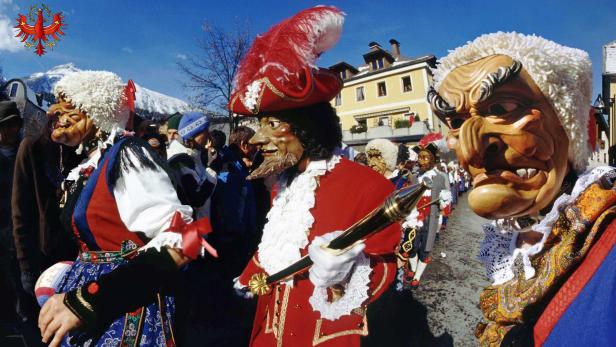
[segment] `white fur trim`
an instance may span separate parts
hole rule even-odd
[[[243,102],[249,110],[254,111],[257,104],[257,101],[259,97],[262,86],[262,82],[258,80],[251,83],[246,89]]]
[[[592,88],[592,66],[588,55],[585,51],[560,45],[554,42],[535,35],[526,35],[514,32],[498,32],[480,36],[473,41],[452,51],[445,57],[439,60],[439,65],[433,70],[435,89],[439,89],[441,83],[451,71],[458,67],[462,66],[492,55],[506,55],[521,62],[524,68],[541,90],[556,112],[562,125],[566,132],[570,142],[569,147],[569,159],[578,172],[583,172],[586,168],[590,152],[588,141],[588,119]]]
[[[54,93],[57,98],[61,93],[72,104],[91,118],[100,129],[106,132],[110,132],[117,128],[125,129],[129,116],[129,110],[124,93],[125,86],[117,75],[111,72],[103,71],[81,71],[68,74],[57,82],[54,88]]]
[[[398,151],[398,146],[392,142],[386,139],[374,139],[367,143],[365,148],[365,152],[366,152],[372,149],[376,150],[380,152],[386,164],[388,169],[391,171],[395,170],[396,166]]]

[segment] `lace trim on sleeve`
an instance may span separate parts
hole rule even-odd
[[[342,316],[351,314],[352,310],[362,306],[362,304],[369,298],[368,292],[369,290],[370,276],[372,269],[370,265],[370,260],[365,254],[361,254],[358,258],[348,283],[345,288],[345,292],[343,296],[334,302],[329,302],[328,297],[327,288],[323,287],[315,287],[312,295],[309,300],[311,305],[314,310],[319,312],[322,318],[330,320],[336,320]]]
[[[167,248],[182,249],[182,235],[178,233],[174,232],[167,231],[160,233],[151,240],[144,246],[138,251],[142,252],[150,248],[154,248],[159,251],[165,247]],[[204,256],[205,252],[205,248],[201,247],[200,252],[200,256]]]

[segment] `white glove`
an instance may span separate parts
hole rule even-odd
[[[309,278],[315,287],[329,287],[343,282],[351,270],[358,257],[363,251],[366,246],[362,243],[358,243],[350,249],[341,254],[336,254],[337,250],[323,249],[320,245],[327,244],[342,233],[342,231],[335,231],[314,239],[308,249],[309,256],[314,264],[309,271]]]
[[[250,299],[254,298],[254,295],[247,286],[243,285],[239,282],[239,276],[235,278],[234,277],[233,282],[234,282],[233,287],[235,291],[236,295],[237,295],[245,299]]]

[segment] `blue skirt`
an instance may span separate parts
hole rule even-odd
[[[84,346],[110,347],[121,346],[175,346],[172,328],[172,322],[175,306],[173,298],[159,295],[156,302],[125,315],[118,317],[104,333],[95,341],[79,330],[72,331],[66,335],[62,342],[61,346],[71,347]],[[81,254],[61,282],[58,292],[65,292],[73,290],[92,280],[96,280],[102,275],[110,272],[123,264],[127,263],[127,260],[120,256],[120,252],[86,252]]]

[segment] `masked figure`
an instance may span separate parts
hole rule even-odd
[[[399,249],[397,255],[401,266],[398,271],[396,289],[400,291],[418,286],[423,273],[431,259],[430,255],[437,235],[441,227],[443,215],[448,215],[451,202],[451,194],[447,183],[443,175],[434,167],[438,157],[439,149],[435,142],[420,141],[418,145],[411,149],[417,154],[417,161],[419,169],[417,180],[422,181],[426,179],[431,183],[431,189],[425,191],[415,208],[402,224],[403,231]]]
[[[39,322],[44,341],[65,346],[117,346],[174,345],[171,321],[174,309],[173,298],[164,295],[168,284],[173,282],[177,272],[177,263],[182,260],[183,235],[168,230],[173,218],[176,228],[192,221],[193,210],[189,206],[181,204],[162,159],[150,150],[148,144],[140,139],[128,136],[123,130],[129,119],[130,104],[134,105],[134,93],[122,84],[119,77],[112,73],[99,71],[85,71],[68,75],[58,81],[54,89],[58,102],[50,107],[49,114],[58,119],[51,136],[54,141],[71,146],[78,146],[89,157],[68,175],[67,181],[73,182],[69,189],[64,211],[67,223],[77,237],[80,250],[78,258],[59,282],[57,293],[47,301],[41,310]],[[195,254],[201,247],[197,240]]]
[[[540,37],[511,33],[497,33],[483,36],[455,50],[442,60],[434,76],[436,90],[427,94],[433,110],[451,127],[447,145],[455,149],[461,166],[470,173],[473,186],[468,198],[474,212],[494,221],[484,226],[485,236],[479,255],[492,282],[481,294],[480,305],[486,321],[477,327],[476,334],[482,346],[538,345],[555,346],[578,344],[597,346],[614,345],[616,326],[612,302],[615,298],[616,224],[612,223],[616,209],[615,173],[613,168],[601,167],[585,172],[590,150],[595,146],[590,135],[595,131],[589,112],[591,89],[591,64],[587,53],[577,49],[565,47]]]
[[[370,334],[365,313],[369,303],[379,296],[393,280],[395,272],[393,255],[400,233],[398,225],[394,225],[343,252],[336,252],[326,247],[329,241],[382,203],[385,197],[393,191],[393,184],[369,168],[354,163],[335,154],[341,143],[339,120],[329,102],[342,89],[342,80],[328,70],[313,67],[316,58],[338,40],[343,20],[343,13],[335,8],[322,6],[306,10],[272,28],[268,33],[258,36],[241,65],[229,107],[236,114],[259,117],[260,128],[249,142],[260,147],[265,161],[248,176],[253,179],[275,174],[278,178],[272,204],[258,249],[235,284],[239,292],[248,294],[248,287],[254,275],[264,273],[272,275],[308,255],[314,263],[309,272],[300,273],[272,286],[272,291],[259,297],[250,346],[359,346],[360,337]],[[272,51],[266,47],[278,47]]]
[[[398,154],[398,147],[390,141],[385,139],[374,139],[367,143],[365,150],[368,166],[374,170],[392,181],[395,186],[399,175],[399,171],[396,167],[396,162]]]

